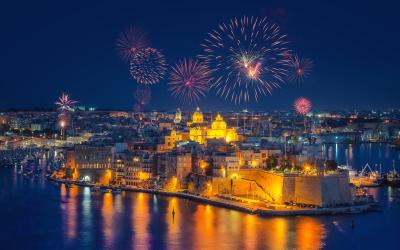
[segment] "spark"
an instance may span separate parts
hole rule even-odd
[[[147,48],[149,45],[148,39],[147,38],[147,34],[137,27],[130,27],[129,29],[124,32],[121,32],[118,37],[116,43],[116,50],[123,60],[129,62],[131,59],[139,50]]]
[[[164,55],[156,49],[152,48],[147,48],[142,50],[137,51],[132,57],[130,63],[130,71],[131,75],[138,83],[145,84],[155,84],[164,78],[166,71],[166,64]]]
[[[175,67],[172,67],[172,72],[170,77],[169,88],[175,98],[180,99],[185,103],[189,104],[193,102],[197,102],[202,96],[205,96],[209,89],[210,85],[210,74],[208,69],[205,64],[198,62],[200,61],[189,59],[184,59],[177,63]]]
[[[68,95],[63,93],[61,97],[59,97],[58,101],[54,103],[59,107],[57,109],[62,112],[67,112],[75,110],[73,108],[77,101],[71,100]]]
[[[301,58],[297,55],[293,55],[295,56],[291,57],[290,62],[289,64],[291,69],[288,76],[290,81],[297,82],[301,82],[310,75],[311,72],[313,67],[313,62],[311,59],[307,58]]]
[[[213,78],[211,85],[212,89],[215,89],[217,94],[237,104],[253,100],[258,101],[261,97],[271,93],[273,89],[278,88],[284,83],[289,69],[290,51],[285,35],[280,32],[279,26],[269,23],[266,18],[250,17],[244,16],[239,19],[235,18],[226,23],[222,23],[215,29],[208,33],[207,37],[201,45],[203,47],[203,51],[199,58],[204,61],[210,70]]]
[[[299,97],[299,98],[295,100],[294,104],[294,108],[297,113],[301,115],[304,115],[310,112],[312,105],[310,100],[304,97]]]

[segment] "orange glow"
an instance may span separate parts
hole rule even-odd
[[[151,196],[143,193],[138,193],[135,195],[135,199],[132,205],[131,220],[132,225],[134,233],[134,236],[132,240],[132,246],[136,246],[139,249],[151,249],[149,244],[150,240],[150,235],[148,229],[150,225],[150,208],[149,204],[151,204],[149,201]]]
[[[208,165],[206,161],[202,160],[200,160],[200,167],[203,171],[207,166]]]
[[[257,79],[260,73],[260,68],[261,64],[259,63],[257,63],[255,67],[252,66],[248,67],[248,72],[247,70],[248,76],[249,78],[253,79]]]
[[[296,243],[298,249],[322,249],[323,245],[323,241],[326,236],[326,232],[324,226],[314,218],[304,217],[297,223],[296,233],[297,239]]]
[[[113,217],[114,213],[113,206],[113,199],[112,194],[106,192],[103,196],[102,213],[102,217],[103,225],[102,227],[105,240],[106,245],[107,243],[107,248],[111,246],[114,239],[113,223],[114,219]]]
[[[244,238],[244,245],[245,245],[244,249],[257,249],[258,230],[255,229],[254,230],[257,219],[258,218],[254,215],[245,215],[245,217],[243,221],[244,231],[243,240]]]
[[[303,165],[303,170],[306,172],[310,172],[313,166],[311,164],[307,163]]]
[[[174,197],[168,199],[168,207],[165,214],[168,229],[167,232],[167,242],[173,242],[178,245],[181,240],[180,237],[182,227],[181,224],[181,216],[180,207],[178,202],[178,198]],[[175,213],[174,218],[172,215],[172,211],[176,212]],[[181,249],[178,247],[176,247],[176,249]]]

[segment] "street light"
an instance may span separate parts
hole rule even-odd
[[[62,140],[64,137],[64,129],[65,125],[66,125],[64,120],[61,120],[60,123],[60,135]]]

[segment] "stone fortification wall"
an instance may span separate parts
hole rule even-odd
[[[280,204],[292,202],[296,203],[314,205],[324,207],[335,206],[343,204],[351,204],[353,200],[351,187],[350,186],[347,174],[338,174],[325,176],[301,175],[273,173],[261,170],[240,170],[233,176],[226,178],[213,178],[213,193],[230,193],[235,195],[261,199]]]

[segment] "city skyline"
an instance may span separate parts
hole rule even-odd
[[[144,3],[111,5],[107,3],[88,3],[77,6],[70,2],[57,6],[47,3],[39,3],[24,9],[18,17],[13,16],[19,9],[11,4],[9,13],[3,17],[12,23],[4,29],[8,38],[1,41],[3,48],[8,48],[4,53],[1,67],[5,72],[2,77],[3,87],[0,100],[0,108],[53,108],[55,100],[63,93],[67,93],[81,105],[110,109],[132,110],[134,103],[133,93],[138,85],[129,74],[127,65],[116,54],[115,41],[119,34],[131,26],[137,26],[148,32],[151,43],[165,54],[168,66],[174,66],[180,59],[194,57],[201,53],[201,44],[211,30],[234,17],[247,16],[264,17],[280,26],[283,33],[287,34],[292,49],[302,56],[310,58],[314,61],[314,68],[309,77],[300,83],[288,83],[258,101],[235,105],[216,95],[214,90],[197,104],[183,104],[172,97],[166,79],[152,86],[152,99],[144,110],[172,110],[180,106],[183,110],[193,110],[198,105],[204,110],[240,110],[246,108],[254,110],[291,110],[295,99],[301,96],[310,98],[316,110],[351,109],[375,109],[398,108],[400,103],[396,97],[399,89],[395,79],[396,60],[400,51],[395,47],[400,37],[390,31],[395,29],[395,8],[353,3],[344,8],[337,5],[301,5],[253,2],[245,6],[225,3],[178,3],[160,4],[158,9]],[[380,48],[379,54],[373,49]]]

